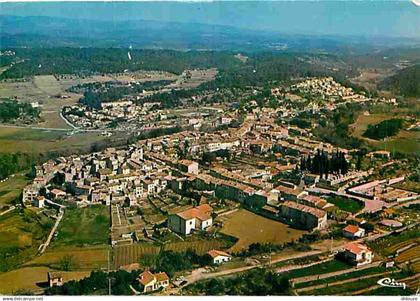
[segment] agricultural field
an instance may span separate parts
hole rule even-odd
[[[17,128],[1,127],[0,125],[0,136],[1,152],[6,153],[13,153],[17,152],[39,154],[56,151],[57,152],[69,154],[71,153],[88,151],[93,143],[101,141],[105,139],[97,133],[79,133],[68,137],[64,131],[54,131],[24,128]]]
[[[146,254],[158,254],[160,251],[160,247],[155,245],[143,243],[137,243],[139,244],[134,244],[123,246],[118,246],[113,249],[113,258],[114,268],[117,269],[122,266],[127,265],[134,263],[139,263],[140,258]]]
[[[96,205],[84,208],[66,209],[62,220],[58,228],[58,236],[52,243],[52,247],[59,246],[78,246],[97,245],[108,244],[109,240],[109,229],[110,225],[109,208],[108,206],[100,205]]]
[[[292,271],[283,273],[285,277],[286,276],[290,279],[309,276],[334,272],[351,268],[352,266],[344,262],[337,260],[334,259],[329,261],[314,265],[309,268],[305,268],[293,270]]]
[[[231,214],[223,217],[224,221],[224,225],[220,232],[238,238],[237,243],[228,250],[231,252],[238,252],[247,248],[250,244],[260,242],[258,243],[269,242],[276,244],[282,244],[300,238],[307,231],[297,230],[292,228],[287,225],[258,215],[247,210],[242,209]]]
[[[171,250],[175,252],[184,252],[190,249],[196,251],[197,254],[202,255],[212,249],[222,249],[227,247],[227,241],[214,239],[209,240],[199,239],[192,239],[189,241],[180,241],[168,243],[161,246],[155,244],[139,243],[123,246],[119,246],[114,248],[113,256],[114,268],[118,268],[121,266],[128,265],[134,263],[138,263],[144,254],[156,254],[163,250]]]
[[[16,267],[26,261],[31,259],[36,255],[39,245],[45,240],[52,225],[52,221],[42,214],[38,214],[30,209],[17,209],[4,215],[0,216],[0,271],[5,271]]]
[[[327,198],[328,202],[333,204],[338,208],[344,211],[346,211],[354,214],[358,212],[364,208],[364,204],[355,200],[348,198],[337,196]]]
[[[381,149],[387,150],[393,152],[398,151],[404,153],[411,153],[420,154],[418,146],[420,142],[420,133],[415,131],[400,130],[398,134],[393,137],[388,138],[382,141],[378,141],[370,139],[363,137],[363,133],[365,132],[369,125],[373,125],[385,120],[395,118],[400,115],[397,113],[382,113],[378,114],[372,114],[368,115],[360,114],[355,123],[350,126],[353,130],[351,135],[358,138],[362,139],[367,142],[374,147]],[[405,114],[402,111],[401,114]]]
[[[24,266],[43,266],[61,270],[62,264],[62,260],[66,258],[70,258],[70,270],[85,271],[104,269],[108,268],[108,256],[109,246],[96,246],[92,247],[62,247],[50,248],[43,254],[24,264]]]
[[[402,252],[397,256],[396,261],[397,263],[401,263],[410,262],[414,260],[420,260],[420,245],[415,245],[408,248],[408,249]]]
[[[46,286],[47,278],[47,273],[53,269],[45,267],[26,267],[0,274],[0,294],[10,294],[23,293],[27,295],[30,293],[42,293]],[[81,272],[79,271],[75,272],[71,271],[69,272],[62,272],[64,282],[72,280],[78,280],[87,277],[91,272]]]
[[[0,212],[3,211],[2,207],[6,206],[10,206],[15,200],[19,198],[23,188],[28,184],[29,180],[23,173],[14,176],[0,183]]]
[[[369,243],[369,246],[377,252],[386,256],[393,255],[398,250],[413,244],[417,244],[420,243],[420,233],[418,226],[408,230],[407,230],[402,233],[398,233],[393,235],[389,235],[384,238],[374,241]]]
[[[295,284],[294,288],[300,288],[313,286],[317,285],[326,284],[339,281],[355,278],[382,273],[387,271],[386,267],[374,267],[352,272],[347,273],[322,279],[319,279]]]

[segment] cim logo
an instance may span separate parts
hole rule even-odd
[[[401,282],[401,283],[394,280],[396,279],[387,278],[383,278],[379,280],[378,279],[377,284],[378,284],[384,287],[386,287],[401,288],[406,289],[406,284]]]

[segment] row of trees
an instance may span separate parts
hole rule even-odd
[[[308,171],[312,173],[320,175],[321,179],[323,177],[327,178],[331,174],[338,174],[343,175],[347,174],[349,168],[349,164],[345,158],[344,152],[336,152],[330,156],[326,152],[318,150],[314,157],[309,156],[301,158],[300,167],[300,171]]]

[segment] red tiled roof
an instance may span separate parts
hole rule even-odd
[[[141,273],[137,279],[139,282],[140,283],[144,286],[148,285],[150,283],[154,280],[155,280],[155,276],[149,271],[147,270],[142,273]]]
[[[213,258],[217,258],[215,257],[222,256],[231,257],[231,255],[225,252],[213,249],[213,250],[208,251],[207,254],[211,256]]]
[[[342,230],[353,234],[354,234],[358,232],[361,229],[358,226],[354,225],[348,225]]]
[[[367,247],[361,244],[355,243],[349,243],[344,246],[344,249],[354,254],[360,254],[369,250]]]
[[[177,215],[186,220],[194,218],[197,218],[203,221],[211,218],[211,214],[213,210],[211,206],[207,204],[203,204],[203,205],[198,206],[187,210],[177,214]]]

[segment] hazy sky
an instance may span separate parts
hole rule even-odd
[[[408,0],[392,1],[319,1],[230,1],[198,2],[116,2],[28,3],[0,3],[0,14],[7,15],[32,16],[53,16],[58,17],[114,20],[137,19],[228,25],[245,28],[270,30],[284,33],[313,34],[380,36],[420,37],[420,7],[417,7]]]

